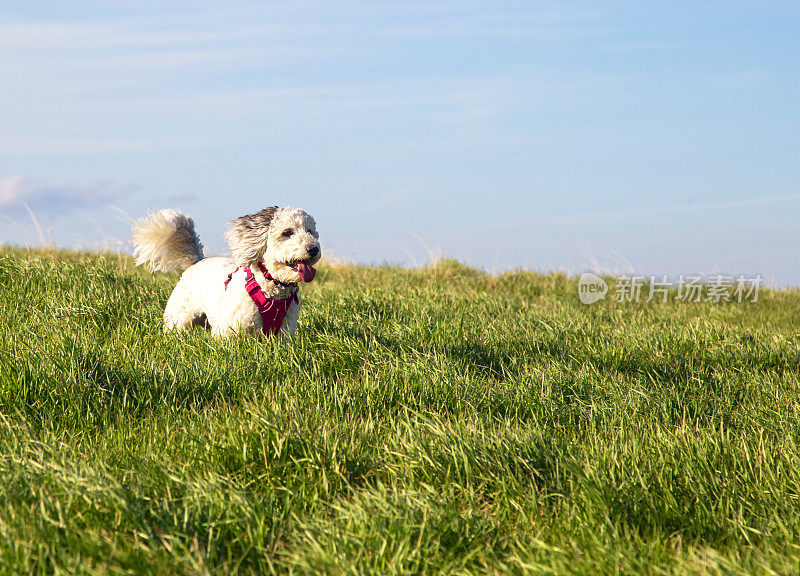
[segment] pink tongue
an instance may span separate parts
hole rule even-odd
[[[312,281],[316,274],[316,270],[310,265],[302,262],[298,264],[296,269],[302,280],[307,283]]]

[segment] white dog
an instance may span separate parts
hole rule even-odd
[[[243,216],[232,221],[225,235],[232,252],[232,258],[220,257],[205,258],[191,218],[175,210],[160,210],[136,222],[133,227],[134,256],[137,265],[148,264],[152,271],[185,270],[169,299],[164,313],[165,329],[185,329],[195,325],[210,327],[213,334],[220,336],[239,331],[255,334],[295,333],[300,308],[298,281],[311,282],[316,274],[313,265],[319,261],[321,253],[314,219],[302,210],[286,207],[269,207],[255,214]]]

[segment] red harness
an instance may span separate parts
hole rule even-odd
[[[273,279],[262,262],[258,262],[258,266],[267,280],[289,287],[293,287],[291,295],[284,299],[267,298],[248,266],[244,268],[246,274],[245,283],[245,289],[257,308],[262,320],[262,330],[265,335],[276,335],[281,328],[289,308],[293,302],[299,303],[296,285],[284,283]],[[226,291],[233,274],[239,269],[229,274],[225,282]]]

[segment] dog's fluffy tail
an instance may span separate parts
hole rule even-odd
[[[203,247],[195,231],[193,220],[188,216],[176,210],[166,209],[150,214],[134,223],[132,233],[136,266],[147,264],[152,271],[159,270],[165,272],[185,269],[203,258]]]

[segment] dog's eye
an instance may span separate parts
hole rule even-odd
[[[287,229],[282,232],[282,236],[287,238],[292,236],[293,234],[293,230],[289,229]]]

